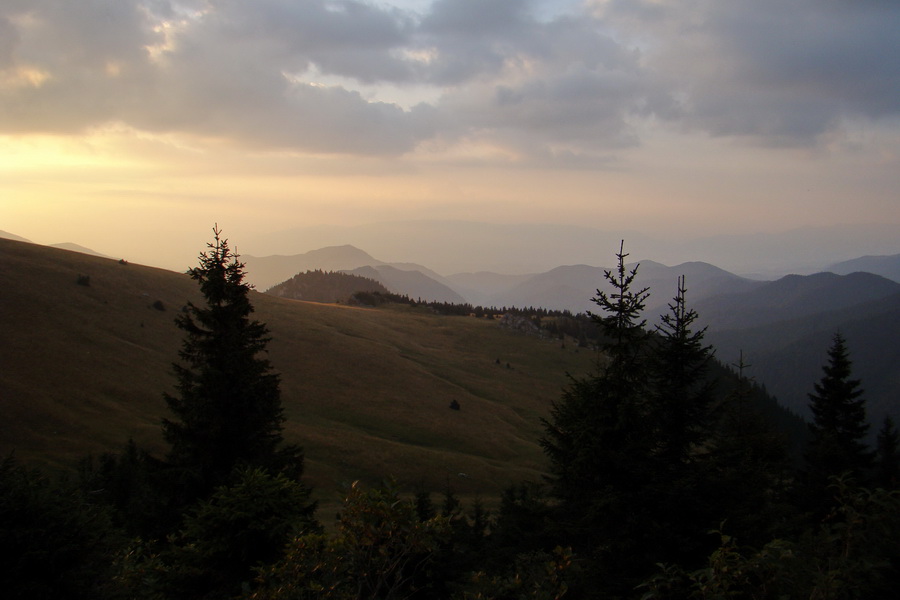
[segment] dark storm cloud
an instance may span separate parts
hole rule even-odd
[[[648,45],[648,67],[658,77],[670,76],[669,88],[680,90],[685,101],[685,123],[714,134],[756,136],[762,143],[807,145],[839,125],[845,117],[881,118],[900,115],[900,30],[900,3],[877,0],[730,0],[679,0],[663,3],[634,0],[617,0],[605,4],[601,18],[652,41]]]
[[[266,147],[357,154],[403,154],[429,139],[482,143],[521,156],[607,157],[608,151],[640,143],[634,123],[651,116],[679,127],[721,135],[750,137],[764,144],[813,144],[848,117],[874,119],[900,115],[900,3],[874,0],[671,0],[614,0],[592,4],[594,11],[568,17],[536,18],[535,0],[437,0],[416,13],[358,0],[182,0],[7,0],[0,8],[0,132],[74,132],[116,121],[149,131],[195,134]],[[394,91],[432,89],[441,96],[427,104],[378,102],[378,86],[389,84]]]

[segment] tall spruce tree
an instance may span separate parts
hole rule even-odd
[[[179,355],[183,363],[174,365],[178,394],[165,394],[165,400],[175,419],[164,419],[163,428],[165,438],[171,446],[167,461],[180,473],[185,504],[207,495],[216,487],[228,483],[232,471],[239,465],[281,469],[287,466],[298,476],[302,467],[302,455],[297,447],[278,448],[282,443],[283,411],[280,398],[279,377],[263,354],[270,339],[265,324],[249,318],[254,310],[249,298],[251,288],[244,280],[244,267],[215,226],[214,240],[199,258],[199,266],[189,270],[190,277],[198,282],[205,301],[204,307],[190,303],[176,320],[177,326],[186,333]]]
[[[654,393],[651,418],[656,428],[657,454],[661,461],[672,467],[684,464],[693,458],[696,449],[703,444],[708,433],[707,426],[713,387],[706,374],[712,357],[712,347],[703,343],[706,327],[698,330],[691,329],[698,317],[697,311],[687,308],[685,279],[682,275],[678,280],[676,296],[668,306],[669,313],[662,315],[656,330],[658,335],[651,355],[654,381]]]
[[[578,506],[577,513],[587,509],[583,504],[596,502],[598,490],[629,480],[636,475],[627,459],[633,442],[641,438],[641,404],[646,385],[645,368],[643,357],[647,333],[640,317],[648,294],[646,288],[634,292],[632,285],[638,269],[626,270],[624,261],[627,256],[620,245],[617,270],[605,272],[605,278],[614,290],[611,295],[599,290],[592,300],[603,312],[589,315],[600,327],[603,339],[596,373],[582,379],[573,379],[560,401],[553,404],[549,420],[542,420],[545,431],[541,444],[551,463],[551,482],[556,495],[564,501]]]
[[[852,379],[852,365],[844,337],[838,333],[833,336],[833,340],[828,352],[828,363],[823,366],[824,375],[820,381],[814,385],[814,392],[809,394],[810,406],[815,421],[810,425],[811,439],[805,456],[809,475],[813,482],[822,483],[830,477],[848,474],[859,480],[872,464],[873,456],[864,441],[869,425],[866,420],[866,409],[860,379]]]
[[[620,251],[616,254],[617,266],[614,272],[610,270],[604,271],[604,277],[613,290],[610,294],[598,289],[595,297],[590,300],[600,308],[600,313],[588,312],[589,316],[599,327],[604,339],[600,346],[608,363],[602,370],[603,376],[616,386],[621,386],[623,392],[640,385],[645,379],[645,344],[648,338],[648,333],[645,327],[646,323],[642,316],[646,300],[649,296],[649,288],[632,289],[639,265],[626,270],[625,259],[630,255],[624,252],[624,242],[620,242]]]
[[[603,274],[614,290],[609,294],[599,290],[593,300],[603,312],[590,315],[602,331],[601,353],[596,372],[582,379],[573,378],[561,399],[552,406],[549,418],[543,421],[544,433],[540,441],[549,462],[551,492],[559,501],[560,540],[583,555],[592,557],[591,580],[584,588],[598,590],[602,580],[616,579],[615,588],[627,589],[654,561],[656,548],[654,537],[655,518],[648,513],[659,509],[645,492],[647,484],[653,479],[652,458],[653,442],[647,412],[649,382],[646,359],[648,335],[641,317],[648,290],[632,288],[638,267],[628,270],[625,266],[626,253],[620,245],[617,268]]]

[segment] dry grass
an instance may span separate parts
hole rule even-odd
[[[566,372],[578,374],[588,371],[592,353],[561,349],[559,342],[541,340],[501,329],[495,322],[471,318],[437,316],[423,309],[396,307],[375,310],[291,301],[258,294],[253,297],[258,317],[271,329],[270,359],[282,377],[282,396],[287,418],[285,437],[304,446],[307,458],[307,478],[325,500],[352,480],[375,481],[392,476],[406,489],[444,490],[448,483],[462,496],[495,497],[504,486],[517,481],[538,478],[545,463],[538,443],[540,420],[566,383]],[[0,239],[0,454],[14,451],[22,460],[66,469],[83,455],[118,448],[130,437],[158,453],[164,452],[158,424],[167,411],[161,394],[174,388],[170,365],[176,359],[182,336],[172,320],[187,300],[199,300],[195,284],[182,274],[28,244]],[[90,286],[78,285],[79,274],[90,276]],[[462,411],[449,410],[451,400],[459,401]],[[160,300],[166,311],[152,306]]]

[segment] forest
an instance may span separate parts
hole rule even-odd
[[[606,277],[614,292],[597,292],[588,327],[578,326],[576,337],[597,347],[596,364],[589,376],[574,376],[541,423],[546,477],[507,487],[496,508],[459,501],[453,489],[402,491],[386,472],[382,485],[350,484],[338,516],[321,514],[304,479],[303,447],[284,440],[280,381],[265,353],[270,336],[265,324],[255,319],[243,265],[217,229],[215,237],[189,274],[199,287],[204,302],[191,303],[174,318],[183,335],[174,393],[166,394],[161,426],[168,452],[158,456],[132,441],[120,450],[82,459],[78,471],[60,479],[32,468],[10,455],[0,464],[0,578],[8,598],[402,599],[718,598],[892,598],[900,567],[900,492],[898,488],[898,432],[889,417],[873,432],[866,416],[864,384],[853,376],[852,350],[838,331],[823,354],[822,379],[810,383],[809,405],[814,417],[795,452],[797,441],[753,400],[761,393],[738,363],[724,390],[721,372],[688,301],[688,283],[682,279],[658,326],[649,327],[641,316],[650,290],[635,286],[639,266],[627,270],[623,245]],[[540,320],[574,328],[575,316],[531,310]],[[400,301],[374,290],[356,297],[372,303]],[[456,309],[490,314],[481,307]]]

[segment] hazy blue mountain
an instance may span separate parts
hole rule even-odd
[[[893,255],[869,256],[865,256],[831,265],[828,270],[837,274],[847,274],[855,272],[866,272],[879,275],[900,283],[900,254]]]
[[[363,266],[346,272],[371,279],[382,284],[391,292],[408,296],[414,299],[462,304],[467,301],[452,289],[417,270],[402,270],[393,266],[384,264],[373,266]]]
[[[695,300],[690,303],[699,313],[703,323],[709,325],[712,330],[742,329],[759,325],[795,319],[844,308],[883,298],[900,292],[900,284],[880,276],[867,273],[853,273],[849,275],[839,275],[832,273],[818,273],[810,276],[788,275],[776,281],[759,284],[753,288],[739,293],[728,293]]]

